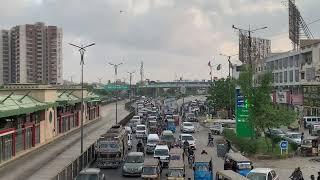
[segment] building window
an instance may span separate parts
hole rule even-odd
[[[274,82],[277,83],[278,83],[278,73],[273,74],[275,75],[274,78]]]
[[[278,70],[278,66],[279,62],[280,61],[276,60],[274,65],[274,69],[277,70]]]
[[[291,55],[289,58],[289,67],[293,67],[293,57]]]
[[[293,82],[293,70],[289,71],[289,81],[292,82]]]
[[[295,58],[294,63],[295,67],[299,67],[299,55],[296,55]]]
[[[286,83],[287,83],[287,71],[282,72],[284,73],[284,78],[283,82]]]
[[[282,68],[282,59],[279,59],[279,65],[278,63],[279,66],[280,71]]]
[[[274,69],[274,61],[271,61],[270,64],[270,70],[273,71]]]
[[[279,83],[283,83],[283,72],[280,72],[279,75]]]
[[[305,72],[301,72],[301,79],[305,79]]]
[[[299,82],[299,70],[295,70],[295,82]]]

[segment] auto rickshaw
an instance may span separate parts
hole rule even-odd
[[[207,150],[203,150],[207,153],[200,152],[202,153],[197,152],[195,155],[195,159],[193,165],[194,176],[194,180],[213,180],[213,175],[212,160],[212,156],[210,156],[214,153],[209,149],[205,149]]]
[[[217,172],[215,178],[215,180],[249,180],[249,179],[231,170],[220,170],[218,171]]]
[[[318,156],[320,151],[320,145],[319,147],[320,141],[320,137],[316,136],[312,136],[307,138],[302,141],[300,149],[302,157],[303,156]]]
[[[149,180],[160,180],[161,178],[161,168],[160,163],[158,159],[150,158],[146,158],[144,161],[142,174],[141,175],[142,179]]]
[[[233,171],[238,173],[243,176],[247,176],[248,173],[253,169],[252,162],[247,158],[241,154],[239,153],[228,153],[225,155],[224,170],[233,170]]]
[[[183,155],[183,149],[177,148],[171,148],[169,153],[170,155],[170,160],[184,160]]]
[[[174,134],[176,130],[175,121],[174,119],[167,119],[167,130],[169,130],[173,132]]]
[[[175,126],[179,126],[179,122],[180,118],[179,115],[173,115],[173,119],[175,120]]]
[[[168,173],[166,175],[168,180],[184,180],[185,176],[185,166],[183,161],[182,159],[180,160],[170,160],[168,168]]]

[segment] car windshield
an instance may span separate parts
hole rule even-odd
[[[156,149],[154,153],[156,154],[154,155],[161,156],[167,156],[169,153],[167,149]]]
[[[81,174],[75,179],[78,180],[98,180],[98,178],[97,174]]]
[[[128,156],[126,160],[126,163],[143,163],[143,160],[144,162],[143,156]]]
[[[251,180],[266,180],[266,175],[262,173],[249,173],[247,177]]]
[[[160,140],[153,139],[149,139],[147,143],[153,144],[157,144],[159,141]]]
[[[189,123],[184,123],[183,126],[193,126],[193,124]]]
[[[196,116],[193,114],[188,114],[189,119],[190,118],[194,118]]]
[[[102,148],[119,148],[119,145],[115,142],[100,142],[99,147]]]
[[[181,138],[183,141],[188,140],[186,141],[190,140],[194,140],[193,136],[182,136],[182,138]]]
[[[157,124],[157,122],[156,121],[153,121],[149,122],[149,125],[152,126],[156,126]]]
[[[137,126],[137,130],[145,130],[145,126]]]
[[[156,173],[156,168],[154,167],[144,167],[143,170],[143,174],[146,175],[152,175]]]
[[[163,135],[162,137],[161,135],[161,140],[170,141],[174,140],[174,136],[172,135]]]
[[[139,120],[141,118],[139,116],[135,116],[131,119],[134,119]]]
[[[239,170],[243,169],[243,170],[247,169],[251,169],[251,164],[249,162],[245,162],[243,163],[238,163],[238,169],[241,169]]]
[[[291,138],[296,139],[300,138],[301,135],[299,134],[291,134],[290,136]]]
[[[184,173],[182,169],[169,169],[169,171],[168,176],[171,177],[183,177],[183,173]]]

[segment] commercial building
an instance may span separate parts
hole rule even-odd
[[[33,85],[18,84],[14,85],[5,85],[0,90],[0,164],[27,150],[49,142],[59,136],[79,127],[80,126],[81,112],[81,87],[74,86],[72,87],[64,87],[48,85]],[[99,97],[84,90],[84,110],[83,115],[85,124],[100,117],[100,101]]]
[[[272,95],[274,103],[284,104],[302,110],[302,106],[304,115],[311,115],[320,116],[320,48],[320,44],[319,40],[301,40],[301,46],[299,50],[272,54],[255,64],[255,74],[254,79],[255,83],[259,83],[259,74],[269,70],[273,75],[273,81],[274,91]]]
[[[2,30],[2,37],[0,40],[0,45],[5,53],[0,53],[0,67],[9,66],[5,69],[10,73],[7,76],[7,72],[0,73],[0,84],[17,83],[27,83],[50,84],[63,84],[62,71],[62,29],[55,26],[47,26],[43,23],[40,23],[20,25],[14,27],[9,30]],[[4,51],[4,49],[9,51]]]

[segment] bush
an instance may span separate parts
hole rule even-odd
[[[258,148],[258,144],[257,140],[254,139],[244,138],[237,137],[235,131],[231,129],[225,129],[223,133],[225,138],[231,142],[234,145],[242,152],[249,154],[254,154],[257,152]]]

